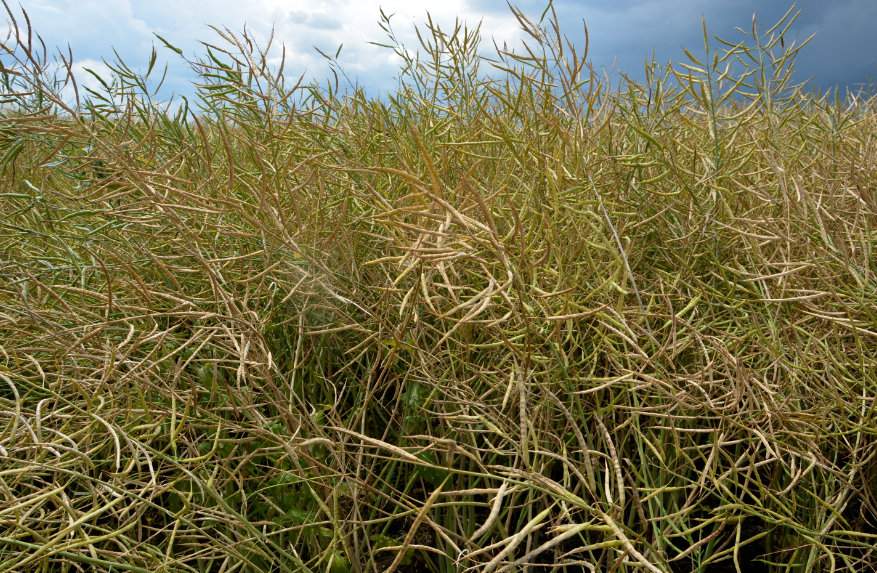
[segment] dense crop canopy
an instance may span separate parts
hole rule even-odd
[[[144,74],[116,61],[98,89],[79,89],[68,72],[73,56],[49,57],[21,15],[2,48],[0,157],[0,571],[455,571],[512,572],[554,565],[557,571],[865,571],[877,569],[877,111],[872,99],[816,97],[790,82],[797,46],[785,36],[796,14],[738,41],[705,38],[703,51],[672,67],[649,63],[643,81],[612,86],[588,65],[585,41],[566,41],[550,8],[539,19],[517,12],[527,44],[485,54],[476,28],[423,26],[417,52],[401,47],[386,16],[380,21],[403,65],[397,92],[380,98],[344,86],[344,71],[329,53],[336,76],[328,85],[293,81],[250,36],[221,31],[190,64],[197,79],[194,99],[157,103],[162,65],[157,51]],[[179,58],[168,39],[159,53]]]

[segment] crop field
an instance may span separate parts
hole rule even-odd
[[[388,17],[381,15],[387,46],[400,60],[398,88],[388,95],[352,88],[331,52],[329,82],[301,81],[274,58],[279,46],[218,28],[197,56],[185,56],[196,78],[191,98],[159,99],[164,60],[185,57],[168,39],[157,43],[147,69],[108,59],[111,72],[85,86],[72,80],[72,54],[44,48],[26,16],[5,3],[12,32],[0,49],[0,572],[508,573],[522,571],[649,573],[867,572],[877,570],[877,100],[862,94],[818,94],[792,82],[795,55],[807,46],[789,39],[796,12],[723,40],[704,30],[704,43],[671,64],[647,63],[642,80],[609,78],[588,64],[586,35],[566,39],[551,5],[540,15],[514,10],[527,41],[519,46],[495,46],[474,27],[440,28],[428,18],[419,27],[420,45],[403,48]]]

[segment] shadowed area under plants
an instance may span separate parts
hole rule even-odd
[[[11,32],[0,53],[0,571],[207,572],[635,572],[857,572],[877,569],[877,136],[877,102],[851,94],[817,96],[792,83],[794,10],[774,24],[721,40],[704,31],[704,45],[676,65],[646,64],[645,81],[612,85],[588,64],[585,36],[566,41],[550,5],[540,16],[514,11],[527,44],[496,50],[463,24],[444,31],[429,19],[419,28],[421,45],[402,47],[387,16],[379,22],[402,66],[396,91],[380,98],[337,83],[290,83],[277,43],[218,29],[195,57],[160,41],[145,70],[115,60],[93,88],[73,83],[71,54],[46,51],[25,15],[8,8]],[[189,58],[198,97],[158,103],[164,58]]]

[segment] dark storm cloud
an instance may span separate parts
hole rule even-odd
[[[660,61],[684,59],[682,47],[697,51],[702,45],[701,19],[705,17],[711,34],[735,40],[740,37],[735,28],[750,29],[753,14],[757,15],[761,29],[766,29],[783,15],[792,4],[770,0],[559,0],[554,3],[565,30],[572,36],[580,35],[582,19],[588,23],[591,37],[591,58],[597,66],[639,77],[646,58],[653,54]],[[821,89],[836,85],[852,87],[877,81],[877,35],[873,29],[877,22],[877,0],[801,0],[795,4],[801,13],[790,38],[801,40],[812,33],[817,34],[810,44],[799,54],[796,78],[810,80],[813,87]],[[525,0],[513,3],[530,15],[538,16],[546,4],[541,0]],[[508,9],[494,0],[476,0],[473,4],[480,8]]]

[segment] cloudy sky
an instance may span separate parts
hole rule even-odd
[[[385,40],[378,26],[379,7],[392,16],[393,26],[406,44],[414,46],[413,24],[423,22],[428,11],[438,23],[449,25],[458,16],[471,23],[481,22],[484,35],[513,44],[521,38],[518,24],[503,0],[26,0],[19,0],[38,31],[50,47],[71,45],[78,67],[100,68],[100,59],[110,57],[114,48],[131,66],[146,66],[152,45],[160,45],[153,34],[159,34],[192,56],[200,53],[199,40],[214,41],[217,37],[208,24],[240,31],[245,25],[258,37],[265,37],[272,27],[287,49],[287,63],[290,73],[319,77],[327,72],[314,46],[332,53],[343,43],[340,61],[349,75],[373,93],[390,89],[398,64],[391,52],[367,43]],[[702,44],[700,22],[706,16],[711,33],[734,38],[736,26],[749,28],[754,11],[765,25],[780,17],[789,6],[783,0],[556,0],[555,4],[566,31],[578,37],[583,19],[591,31],[591,59],[597,67],[638,76],[645,58],[652,53],[661,61],[682,59],[682,47],[696,48]],[[853,86],[877,80],[877,36],[872,29],[877,20],[877,0],[800,0],[796,3],[802,14],[793,32],[800,39],[815,31],[817,37],[798,59],[799,79],[809,78],[819,88],[835,85]],[[190,93],[191,73],[167,50],[159,51],[170,64],[168,86],[176,92]],[[545,5],[544,0],[520,0],[513,3],[536,18]]]

